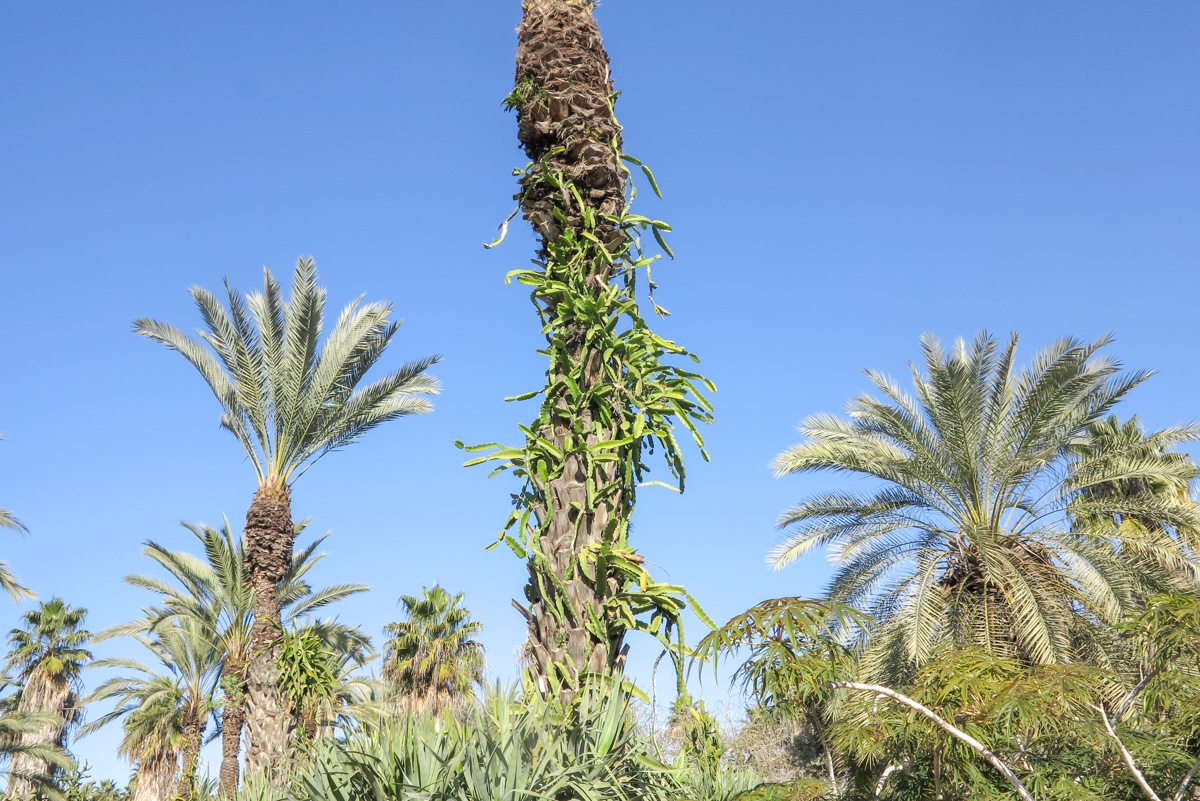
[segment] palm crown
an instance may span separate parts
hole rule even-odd
[[[429,705],[440,708],[469,693],[473,685],[482,684],[484,665],[482,644],[472,638],[478,635],[481,625],[471,620],[469,611],[460,605],[465,594],[451,595],[438,584],[431,588],[423,588],[422,597],[401,596],[400,601],[409,619],[385,626],[384,633],[388,639],[385,646],[383,670],[384,679],[391,683],[406,701],[422,706]]]
[[[83,668],[92,657],[86,647],[92,635],[81,627],[88,610],[67,605],[61,598],[54,598],[22,616],[22,627],[9,631],[10,650],[5,670],[14,672],[20,680],[27,680],[36,670],[74,682],[78,680]]]
[[[254,599],[251,655],[247,669],[249,753],[247,763],[256,773],[282,769],[287,760],[286,719],[278,692],[280,612],[277,588],[290,566],[294,536],[290,502],[292,482],[324,454],[349,443],[383,422],[432,409],[427,396],[439,391],[436,380],[424,372],[438,357],[421,358],[366,386],[357,387],[397,332],[399,323],[390,320],[390,304],[352,302],[343,311],[330,334],[321,343],[325,291],[317,286],[314,261],[301,259],[296,263],[290,299],[285,303],[275,278],[265,270],[263,292],[241,298],[226,282],[228,309],[210,292],[195,286],[191,291],[206,326],[199,341],[162,322],[143,318],[135,321],[135,331],[176,350],[197,368],[222,406],[222,426],[235,435],[247,453],[259,485],[247,513],[245,531],[246,562]]]
[[[190,289],[207,329],[199,334],[204,343],[163,322],[147,318],[135,320],[135,331],[181,353],[201,374],[222,406],[222,425],[244,446],[261,485],[289,485],[294,477],[326,453],[351,442],[384,421],[432,410],[426,396],[438,393],[439,383],[424,371],[439,359],[433,356],[409,362],[396,371],[360,389],[356,386],[384,351],[401,324],[390,319],[392,304],[375,302],[360,306],[361,298],[345,307],[324,344],[320,345],[326,291],[316,285],[316,267],[312,258],[297,260],[290,299],[284,303],[280,287],[269,270],[264,270],[264,291],[241,298],[226,281],[228,308],[213,294],[199,286]]]
[[[920,663],[943,642],[972,643],[999,653],[1044,662],[1070,658],[1081,626],[1089,618],[1113,619],[1129,607],[1148,578],[1192,569],[1177,542],[1167,537],[1133,543],[1129,531],[1072,525],[1071,519],[1112,520],[1114,515],[1154,519],[1175,530],[1197,530],[1197,506],[1178,495],[1093,493],[1092,489],[1133,480],[1175,486],[1195,473],[1178,460],[1157,458],[1134,446],[1110,448],[1103,459],[1086,460],[1071,454],[1093,425],[1149,373],[1122,374],[1116,361],[1096,355],[1108,338],[1089,344],[1066,338],[1041,351],[1023,371],[1015,367],[1016,335],[1003,347],[983,333],[969,345],[959,339],[949,354],[932,335],[922,339],[925,373],[912,366],[914,396],[880,373],[866,372],[886,400],[862,394],[849,405],[849,421],[818,414],[800,425],[808,440],[782,453],[774,463],[780,474],[830,470],[878,479],[875,491],[819,493],[784,513],[779,524],[789,532],[769,559],[777,569],[817,547],[830,546],[839,568],[830,587],[831,601],[866,605],[887,630],[886,640]],[[1128,558],[1133,553],[1154,555],[1153,568]],[[1195,433],[1182,427],[1163,436],[1185,439]]]

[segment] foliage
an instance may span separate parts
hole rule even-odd
[[[335,656],[312,628],[293,628],[285,632],[282,640],[279,661],[280,668],[278,682],[280,693],[293,718],[299,722],[296,733],[301,742],[310,741],[315,734],[306,724],[311,721],[313,730],[326,718],[325,711],[333,705],[341,674],[340,666]]]
[[[428,801],[519,801],[527,798],[629,801],[664,801],[685,797],[701,801],[726,801],[757,782],[747,772],[722,768],[716,783],[705,784],[685,755],[669,767],[653,759],[651,747],[638,733],[631,716],[630,697],[618,688],[588,689],[578,695],[574,704],[565,706],[555,697],[527,696],[523,698],[497,687],[488,691],[484,703],[470,708],[462,715],[411,708],[398,717],[387,716],[352,733],[346,742],[324,741],[313,747],[310,762],[287,788],[248,781],[241,801],[397,801],[418,798]],[[715,794],[696,792],[706,786]]]
[[[197,286],[190,290],[206,326],[200,341],[163,322],[141,317],[134,322],[135,331],[180,353],[199,371],[223,408],[222,427],[234,435],[244,447],[260,484],[286,485],[324,454],[353,442],[369,430],[389,420],[431,410],[427,396],[438,392],[438,383],[424,372],[439,359],[435,356],[412,361],[387,376],[361,388],[356,386],[385,350],[401,324],[390,319],[391,304],[352,302],[343,310],[329,336],[321,343],[326,290],[316,285],[316,268],[313,259],[299,259],[295,268],[290,301],[284,302],[276,278],[264,268],[264,291],[242,297],[226,282],[228,307],[207,290]]]
[[[153,541],[148,541],[143,553],[163,568],[174,583],[145,575],[126,576],[125,582],[161,594],[161,606],[151,608],[152,618],[106,630],[104,637],[155,630],[185,621],[194,621],[205,629],[207,637],[217,644],[222,660],[230,659],[243,666],[248,659],[253,621],[253,591],[251,587],[243,538],[235,534],[226,519],[221,528],[185,523],[181,524],[198,539],[203,555],[202,559],[186,551],[173,551]],[[316,552],[329,535],[325,534],[292,555],[290,567],[277,587],[278,600],[286,621],[294,623],[331,604],[369,589],[363,584],[340,584],[314,590],[306,576],[326,554]],[[336,649],[340,645],[354,660],[363,661],[370,644],[355,630],[332,621],[312,622],[313,628],[325,643]],[[307,525],[305,520],[295,526],[296,535],[301,534]]]
[[[759,783],[758,776],[748,769],[730,764],[726,757],[727,747],[717,720],[705,710],[704,701],[693,701],[686,694],[677,697],[670,724],[679,731],[681,747],[674,763],[683,794],[686,798],[726,801],[740,795]]]
[[[57,742],[46,742],[41,736],[46,730],[62,727],[62,718],[53,712],[29,713],[10,710],[0,716],[0,763],[8,763],[10,784],[14,776],[27,782],[39,793],[52,801],[63,801],[60,785],[63,776],[69,777],[76,766],[76,762],[62,744]]]
[[[639,310],[636,285],[639,271],[644,269],[654,311],[666,314],[654,301],[651,265],[659,256],[644,252],[640,233],[649,230],[666,254],[672,254],[663,237],[671,226],[631,212],[632,190],[620,215],[606,217],[584,203],[580,190],[568,176],[545,165],[561,148],[520,170],[524,194],[550,187],[565,207],[554,212],[562,223],[561,235],[544,245],[545,258],[533,267],[511,271],[506,278],[528,286],[547,341],[548,386],[506,400],[542,399],[539,413],[529,425],[520,427],[526,439],[519,447],[493,443],[466,447],[467,451],[485,453],[465,464],[498,463],[491,475],[509,470],[523,482],[498,540],[531,565],[526,599],[549,604],[548,612],[560,621],[586,615],[580,622],[596,641],[619,643],[626,629],[648,632],[664,643],[680,669],[685,648],[681,612],[689,602],[703,619],[703,612],[682,587],[653,581],[628,539],[637,488],[653,484],[684,491],[686,473],[674,425],[683,424],[708,460],[697,424],[712,422],[712,408],[701,389],[716,390],[709,379],[666,361],[673,357],[699,358],[652,331]],[[575,466],[587,477],[585,499],[573,502],[576,532],[583,518],[599,514],[608,522],[599,541],[578,550],[566,572],[553,569],[541,544],[557,509],[547,486]],[[600,597],[603,609],[572,609],[563,581],[581,575]],[[658,448],[672,477],[672,483],[648,479],[649,457]],[[608,144],[626,161],[641,166],[638,160],[620,153],[619,137]],[[567,216],[581,215],[582,231],[566,225]],[[547,432],[565,429],[565,437],[557,444]],[[602,228],[617,231],[617,236],[598,236]],[[642,167],[657,192],[650,169]],[[597,277],[613,275],[620,280],[606,281]]]
[[[402,703],[439,710],[454,705],[470,695],[472,687],[483,687],[485,662],[482,644],[475,639],[480,634],[481,624],[470,619],[470,612],[461,605],[465,593],[451,595],[438,584],[431,588],[423,588],[421,597],[404,595],[398,599],[409,619],[384,626],[384,636],[388,638],[384,648],[383,677],[399,695]]]
[[[21,615],[21,627],[9,631],[10,650],[4,668],[5,672],[14,674],[18,681],[27,681],[36,670],[51,676],[60,676],[73,683],[77,682],[84,667],[93,658],[87,647],[92,635],[82,627],[87,609],[69,606],[58,596]]]
[[[171,626],[158,628],[153,638],[140,634],[131,635],[156,658],[158,666],[151,666],[130,658],[105,658],[94,663],[96,667],[120,669],[127,673],[103,682],[84,702],[115,700],[115,707],[86,726],[83,732],[90,733],[115,720],[123,719],[123,736],[118,754],[144,766],[152,763],[178,765],[182,756],[181,792],[186,799],[195,794],[197,760],[209,717],[216,708],[215,698],[220,672],[220,652],[203,627],[195,619],[181,619]],[[152,617],[141,624],[146,631],[155,629]]]
[[[89,767],[83,764],[65,772],[59,781],[64,797],[64,801],[130,801],[132,795],[128,787],[119,787],[113,780],[102,780],[98,781],[88,778]]]
[[[948,645],[980,647],[995,654],[1042,663],[1094,657],[1104,646],[1104,632],[1092,623],[1112,623],[1135,608],[1140,598],[1195,577],[1195,568],[1179,541],[1102,523],[1118,517],[1157,521],[1165,531],[1191,532],[1200,529],[1200,511],[1184,494],[1099,492],[1127,482],[1176,487],[1185,485],[1196,472],[1190,461],[1148,452],[1142,441],[1110,442],[1099,459],[1073,452],[1105,414],[1150,373],[1122,374],[1116,361],[1098,355],[1108,337],[1089,344],[1064,338],[1037,354],[1028,368],[1016,369],[1016,336],[1004,346],[982,333],[969,345],[959,339],[948,354],[933,336],[923,338],[924,372],[913,366],[913,396],[885,375],[866,372],[885,399],[862,394],[849,405],[849,421],[818,414],[800,425],[808,439],[777,457],[780,474],[830,470],[877,479],[879,488],[865,493],[835,491],[816,495],[784,513],[780,524],[791,529],[771,558],[777,568],[818,547],[829,546],[839,567],[827,594],[834,603],[865,606],[879,621],[883,643],[920,665]],[[1182,426],[1154,435],[1159,446],[1196,437],[1200,429]]]
[[[5,563],[0,562],[0,589],[10,594],[14,601],[35,597],[32,592],[18,583],[15,577]],[[0,528],[12,530],[23,533],[27,531],[26,527],[10,512],[0,507]]]
[[[825,732],[838,764],[833,791],[847,798],[927,799],[1010,798],[1012,789],[966,740],[972,738],[1016,774],[1032,797],[1051,799],[1099,798],[1130,799],[1144,795],[1140,786],[1186,787],[1200,761],[1200,727],[1191,711],[1200,706],[1200,600],[1190,594],[1151,597],[1143,610],[1127,617],[1111,630],[1116,640],[1112,650],[1125,656],[1105,666],[1078,664],[1036,665],[970,648],[947,648],[909,674],[899,692],[915,706],[897,702],[896,690],[861,683],[859,651],[844,644],[849,613],[827,603],[784,599],[763,603],[715,631],[696,647],[698,654],[711,658],[749,648],[750,657],[735,674],[754,697],[774,710],[808,713]]]

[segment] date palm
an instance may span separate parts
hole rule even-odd
[[[92,635],[81,627],[88,610],[69,606],[60,598],[54,598],[22,616],[22,626],[9,632],[10,649],[5,669],[20,686],[16,712],[18,717],[40,721],[39,725],[19,734],[20,751],[12,756],[7,794],[10,798],[30,799],[39,789],[40,783],[32,777],[52,775],[56,764],[45,757],[44,751],[64,748],[68,730],[78,719],[78,694],[81,673],[92,657],[87,648]]]
[[[34,594],[29,590],[18,583],[15,577],[5,563],[0,562],[0,589],[8,593],[16,601],[34,598]],[[0,528],[12,530],[23,533],[27,531],[24,525],[11,513],[4,509],[0,508]]]
[[[173,798],[189,801],[195,796],[198,757],[211,713],[220,673],[220,652],[203,627],[194,620],[183,618],[159,629],[153,638],[138,634],[133,637],[148,650],[158,663],[157,668],[131,658],[110,658],[98,660],[92,666],[127,671],[131,674],[108,679],[86,699],[86,703],[115,699],[115,708],[84,727],[83,732],[89,733],[117,719],[126,719],[120,754],[137,762],[139,796],[147,801],[168,801]],[[150,609],[143,628],[149,630],[160,616],[159,610]],[[169,767],[172,780],[168,786],[164,780]],[[173,780],[182,760],[182,776]],[[165,784],[170,793],[160,795]],[[148,786],[142,790],[143,778]]]
[[[239,780],[239,756],[246,712],[245,671],[251,654],[254,600],[249,578],[244,543],[226,521],[221,528],[185,523],[181,524],[198,539],[204,557],[198,557],[183,551],[173,551],[151,540],[142,552],[168,572],[169,580],[141,575],[128,576],[125,582],[162,594],[157,620],[141,621],[107,631],[104,635],[152,632],[180,621],[199,627],[217,648],[220,667],[222,760],[220,772],[221,792],[227,798],[236,794]],[[276,588],[282,621],[294,621],[343,598],[368,590],[364,584],[343,584],[314,590],[305,577],[324,555],[315,552],[325,540],[324,535],[294,554],[289,569]],[[311,625],[336,653],[362,660],[364,646],[345,625],[324,621]],[[304,523],[295,526],[297,536],[303,531]]]
[[[404,595],[399,599],[408,619],[387,625],[383,631],[387,639],[384,652],[383,677],[402,706],[437,711],[458,704],[472,692],[473,687],[482,687],[485,667],[483,647],[474,637],[478,636],[482,625],[470,619],[470,612],[461,605],[465,593],[451,595],[438,584],[431,588],[423,588],[422,597]]]
[[[1118,526],[1135,522],[1147,531],[1163,531],[1167,522],[1150,517],[1129,517],[1114,509],[1094,509],[1101,501],[1109,503],[1126,498],[1157,498],[1168,503],[1189,501],[1192,484],[1200,472],[1192,457],[1177,450],[1179,444],[1200,440],[1200,426],[1184,425],[1147,433],[1140,419],[1136,415],[1123,423],[1115,414],[1090,425],[1084,439],[1071,448],[1077,458],[1078,470],[1086,470],[1111,460],[1126,460],[1133,459],[1162,464],[1173,469],[1160,475],[1123,477],[1089,486],[1080,496],[1082,504],[1076,517],[1079,524],[1091,526],[1110,524]],[[1194,546],[1200,542],[1200,531],[1184,529],[1173,533],[1186,543]],[[1088,516],[1094,510],[1099,516]]]
[[[276,686],[281,618],[276,589],[291,564],[294,534],[290,493],[295,480],[325,454],[354,442],[366,432],[389,420],[432,410],[428,396],[438,392],[438,382],[425,372],[438,357],[421,358],[366,386],[357,387],[396,334],[400,323],[390,319],[392,306],[384,303],[349,303],[322,345],[325,291],[317,286],[315,263],[310,259],[297,260],[289,301],[284,303],[279,285],[267,269],[262,292],[241,297],[226,283],[228,307],[202,287],[190,290],[207,328],[196,339],[165,323],[146,318],[135,320],[135,331],[179,352],[199,371],[222,407],[221,425],[238,439],[248,456],[258,485],[246,517],[245,546],[255,603],[251,653],[246,673],[248,695],[247,726],[250,742],[248,768],[257,772],[280,769],[285,762],[287,717]]]
[[[807,440],[781,454],[774,463],[780,475],[832,471],[871,480],[867,490],[818,493],[783,514],[780,524],[788,533],[768,560],[778,569],[818,547],[829,546],[838,568],[828,592],[834,603],[864,606],[882,624],[875,643],[893,655],[918,664],[928,661],[943,644],[972,645],[994,654],[1039,663],[1068,661],[1088,650],[1095,621],[1112,622],[1131,609],[1165,570],[1195,573],[1179,543],[1169,538],[1131,541],[1125,530],[1108,525],[1080,525],[1076,522],[1130,516],[1161,521],[1176,531],[1195,530],[1200,518],[1194,503],[1174,495],[1098,493],[1096,488],[1133,481],[1175,486],[1190,479],[1192,468],[1173,459],[1154,458],[1135,446],[1114,448],[1104,459],[1081,460],[1072,452],[1115,405],[1150,373],[1121,373],[1118,362],[1097,353],[1110,339],[1089,343],[1064,338],[1038,353],[1027,368],[1016,368],[1016,335],[1005,345],[982,333],[970,345],[959,339],[948,353],[932,335],[922,339],[924,370],[912,366],[912,395],[882,373],[865,373],[884,398],[863,394],[848,404],[849,420],[818,414],[800,424]]]

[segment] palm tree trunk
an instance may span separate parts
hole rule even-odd
[[[177,797],[184,801],[192,801],[195,792],[197,780],[196,774],[205,720],[204,714],[192,708],[185,708],[182,724],[184,736],[183,763],[183,769]]]
[[[541,261],[549,262],[549,248],[568,226],[580,235],[584,230],[582,210],[547,183],[536,179],[547,171],[563,173],[578,189],[583,203],[603,215],[620,215],[625,205],[625,175],[613,142],[620,143],[620,130],[612,114],[608,58],[588,0],[526,0],[518,37],[516,83],[523,100],[518,109],[518,136],[535,165],[518,195],[523,212],[541,238]],[[539,545],[547,563],[530,560],[531,587],[536,597],[528,613],[531,665],[545,693],[547,677],[555,676],[563,682],[565,696],[585,672],[605,673],[621,667],[623,630],[611,625],[612,637],[598,638],[585,626],[589,608],[603,616],[603,600],[621,588],[610,575],[589,579],[578,563],[580,553],[612,536],[611,518],[627,515],[632,498],[628,491],[619,490],[590,514],[579,511],[587,506],[589,480],[598,496],[620,479],[616,462],[586,463],[577,452],[566,455],[564,471],[537,487],[553,505],[548,520],[546,507],[533,509],[540,522]],[[571,321],[559,319],[554,304],[545,310],[557,330],[566,332],[569,363],[583,366],[579,389],[584,395],[601,381],[605,372],[601,353],[586,350],[585,331],[573,331]],[[580,421],[567,414],[567,390],[561,381],[563,370],[557,368],[547,386],[561,386],[556,404],[564,413],[537,435],[561,449]],[[588,258],[580,260],[588,274],[576,277],[598,294],[612,278],[613,264]],[[603,219],[590,232],[612,251],[624,240],[625,234]],[[616,430],[590,434],[586,444],[620,438]],[[600,414],[589,409],[582,422],[588,430]]]
[[[173,800],[178,768],[178,756],[176,751],[154,755],[139,760],[131,801],[169,801]]]
[[[49,674],[38,667],[30,675],[21,691],[21,698],[17,714],[47,716],[51,719],[37,730],[20,734],[21,746],[61,746],[65,724],[64,707],[70,694],[69,682],[62,676]],[[6,796],[27,801],[39,791],[39,778],[44,779],[49,777],[52,771],[51,765],[39,757],[19,751],[11,757]]]
[[[290,716],[282,703],[277,685],[279,644],[282,628],[277,586],[291,563],[294,535],[290,505],[290,487],[263,485],[256,493],[247,514],[245,537],[249,576],[255,599],[251,654],[246,676],[248,699],[246,726],[249,742],[247,772],[266,775],[280,772],[287,763]]]
[[[245,683],[242,674],[243,666],[233,660],[227,659],[222,669],[222,683],[225,693],[225,703],[222,715],[222,760],[220,770],[220,789],[222,797],[230,799],[236,797],[239,781],[239,758],[241,747],[241,736],[246,717]]]

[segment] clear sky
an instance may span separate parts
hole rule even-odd
[[[373,592],[340,605],[339,616],[375,634],[397,616],[396,597],[436,582],[460,592],[482,624],[493,675],[508,681],[524,626],[508,599],[520,595],[524,568],[510,553],[483,552],[506,517],[512,480],[465,468],[453,442],[513,441],[534,410],[501,399],[542,385],[541,336],[526,294],[502,278],[533,254],[533,238],[519,225],[500,249],[481,249],[513,206],[511,169],[526,162],[500,101],[510,91],[519,2],[0,3],[0,416],[0,503],[29,525],[30,536],[3,535],[0,557],[37,593],[87,607],[93,631],[133,618],[152,597],[120,583],[123,575],[149,569],[142,541],[191,546],[180,520],[241,525],[255,482],[234,438],[218,430],[217,403],[184,360],[130,333],[133,318],[150,315],[189,329],[199,324],[188,286],[257,288],[264,264],[286,279],[298,255],[315,256],[334,311],[358,295],[392,300],[406,322],[385,364],[439,351],[444,391],[433,414],[388,425],[314,467],[295,488],[293,510],[318,532],[333,531],[317,581],[369,583]],[[1193,2],[771,2],[739,5],[701,0],[612,0],[597,11],[611,57],[628,151],[654,167],[666,200],[640,195],[640,210],[673,223],[676,261],[657,270],[660,302],[674,313],[656,328],[705,358],[701,369],[719,385],[708,465],[691,452],[688,493],[644,491],[635,522],[635,545],[722,620],[769,596],[818,594],[830,571],[819,554],[776,574],[764,564],[781,510],[836,478],[774,479],[768,465],[807,414],[836,410],[866,385],[863,366],[903,376],[923,334],[1021,333],[1024,356],[1062,334],[1093,339],[1112,329],[1126,365],[1160,370],[1122,409],[1158,427],[1200,416],[1194,301],[1200,285],[1200,4]],[[99,777],[125,778],[113,728],[75,747]],[[645,684],[656,647],[634,638],[633,671]],[[0,605],[0,631],[30,606]],[[104,643],[98,655],[133,654],[129,645]],[[704,692],[719,702],[726,690],[707,679]]]

